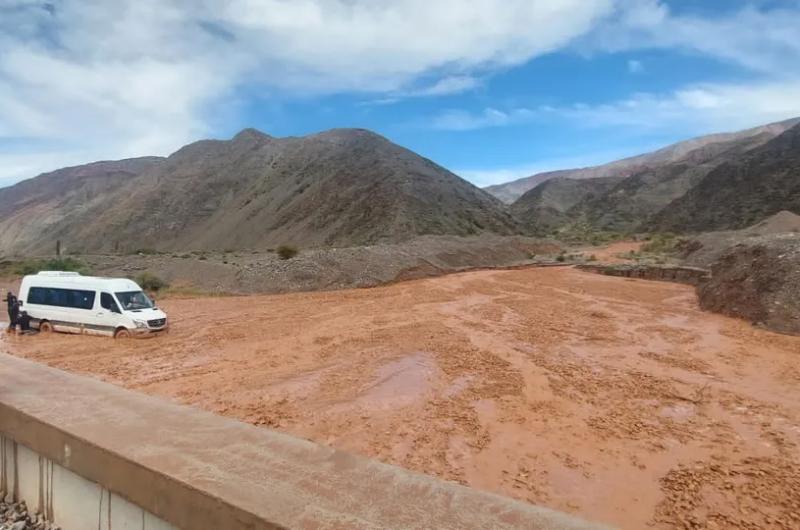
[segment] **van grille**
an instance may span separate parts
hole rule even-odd
[[[157,328],[162,327],[164,326],[166,322],[166,318],[160,318],[162,319],[158,319],[148,320],[148,326],[152,328]]]

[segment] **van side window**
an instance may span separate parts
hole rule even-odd
[[[112,296],[108,293],[102,292],[101,295],[101,306],[105,309],[115,313],[121,313],[115,301]]]
[[[28,302],[30,304],[45,304],[45,289],[38,287],[33,287],[29,289]]]
[[[39,287],[31,287],[29,291],[28,300],[28,304],[34,304],[90,310],[93,308],[96,295],[94,291],[70,289]]]

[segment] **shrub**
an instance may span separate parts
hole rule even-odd
[[[565,254],[562,253],[557,256],[556,261],[560,262],[564,262],[566,259],[566,258]]]
[[[149,291],[156,292],[169,286],[168,282],[149,272],[144,272],[134,277],[135,280],[144,290]]]
[[[295,257],[300,251],[295,247],[290,245],[282,245],[277,248],[276,252],[281,260],[287,260]]]
[[[77,272],[83,274],[89,273],[87,265],[78,259],[71,257],[65,257],[63,258],[57,258],[40,260],[28,260],[18,263],[14,270],[15,274],[24,275],[35,274],[41,271],[51,270],[54,271],[62,271]]]

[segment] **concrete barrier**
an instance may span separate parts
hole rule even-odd
[[[29,512],[42,515],[45,520],[53,522],[64,530],[95,529],[172,530],[176,528],[117,494],[98,484],[86,479],[64,467],[5,436],[0,436],[0,491],[16,500],[25,500]]]
[[[605,528],[551,510],[478,491],[267,430],[6,355],[0,353],[0,433],[3,447],[0,483],[6,492],[36,508],[65,530],[108,529],[164,530],[175,528],[194,530],[301,528],[306,529],[357,529],[402,528],[584,530]]]

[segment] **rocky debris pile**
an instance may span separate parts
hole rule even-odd
[[[756,224],[742,230],[730,231],[707,232],[682,241],[676,248],[676,253],[684,265],[703,267],[709,267],[731,248],[740,243],[755,243],[776,238],[787,237],[800,233],[800,216],[788,211],[782,211]]]
[[[44,515],[36,513],[30,513],[25,502],[26,501],[14,502],[11,496],[7,496],[0,501],[0,530],[60,530],[60,527],[45,520]]]
[[[791,233],[753,238],[730,248],[712,266],[712,274],[709,280],[700,285],[698,292],[701,308],[745,319],[774,331],[800,335],[800,234]]]
[[[784,333],[800,334],[800,216],[788,211],[782,211],[748,228],[734,231],[709,232],[687,240],[676,250],[684,265],[711,268],[711,277],[698,286],[699,302],[704,309],[744,319],[772,330]]]
[[[800,232],[800,215],[784,210],[744,230],[753,236],[770,235],[793,232],[795,233]]]

